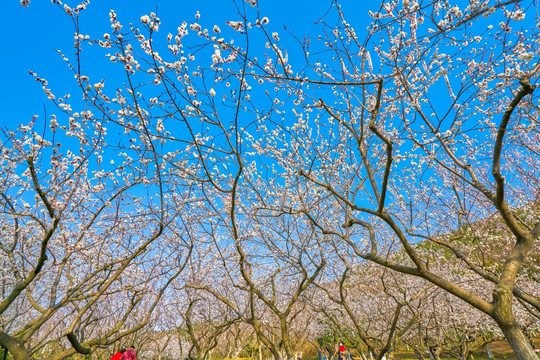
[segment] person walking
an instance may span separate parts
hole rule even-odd
[[[127,349],[123,348],[122,349],[113,355],[110,359],[111,360],[120,360],[122,358],[123,354],[126,350]]]

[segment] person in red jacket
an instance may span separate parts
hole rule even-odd
[[[343,343],[339,343],[339,347],[338,350],[339,351],[338,355],[338,359],[343,360],[345,360],[345,353],[346,349]]]
[[[136,354],[134,350],[134,346],[131,346],[128,350],[124,352],[120,360],[137,360]]]
[[[121,359],[123,354],[126,350],[127,349],[121,349],[121,350],[113,355],[110,360],[119,360]]]

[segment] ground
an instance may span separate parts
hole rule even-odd
[[[510,360],[515,360],[517,359],[509,345],[506,341],[502,340],[500,341],[496,341],[490,344],[491,349],[495,358],[495,359]],[[408,360],[410,359],[419,360],[413,352],[407,353],[399,352],[395,355],[395,359],[400,360]],[[475,353],[474,356],[475,360],[488,359],[487,353]],[[535,344],[537,348],[540,348],[540,339],[536,339]],[[451,359],[443,357],[442,360]],[[427,359],[429,360],[429,356]]]

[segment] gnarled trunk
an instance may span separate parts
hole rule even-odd
[[[0,331],[0,345],[7,349],[11,355],[14,360],[27,360],[31,358],[30,354],[22,342],[15,338],[9,335],[2,331]]]
[[[513,291],[515,284],[515,279],[519,269],[521,266],[525,257],[532,245],[532,240],[527,241],[519,238],[505,265],[499,281],[493,292],[493,303],[495,306],[495,310],[492,315],[493,319],[496,321],[510,346],[519,360],[537,360],[539,359],[528,339],[516,320],[513,310],[513,302],[514,298]]]
[[[499,325],[507,341],[513,350],[519,360],[537,360],[539,359],[533,348],[529,342],[527,338],[521,329],[516,325],[507,327]]]

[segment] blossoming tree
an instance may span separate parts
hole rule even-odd
[[[298,81],[282,79],[275,81],[287,85],[287,92],[297,94],[296,124],[282,128],[281,136],[274,136],[274,130],[261,129],[263,139],[254,142],[261,154],[268,154],[282,167],[283,173],[298,181],[297,203],[286,211],[304,214],[325,234],[340,238],[361,257],[397,271],[421,277],[468,303],[495,320],[520,359],[536,359],[535,354],[514,316],[514,297],[538,310],[538,295],[521,290],[515,282],[520,270],[538,242],[540,223],[537,215],[527,216],[538,200],[537,182],[538,176],[538,98],[535,89],[540,68],[533,51],[537,46],[536,28],[514,30],[525,16],[526,4],[514,1],[504,3],[472,2],[463,9],[449,1],[428,3],[383,3],[379,11],[372,13],[373,21],[364,40],[357,34],[336,5],[337,23],[329,26],[324,45],[335,61],[310,61],[320,55],[308,57]],[[487,271],[488,265],[472,258],[479,253],[467,254],[460,243],[470,245],[468,231],[486,217],[499,217],[499,225],[512,241],[507,243],[505,260],[496,271]],[[430,261],[417,250],[417,243],[426,241],[442,245],[484,279],[486,288],[493,286],[491,297],[485,297],[454,282],[444,273],[431,268]],[[393,261],[387,255],[400,249],[408,255],[402,263]],[[496,28],[483,17],[501,19]],[[312,71],[325,81],[310,82]]]

